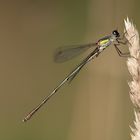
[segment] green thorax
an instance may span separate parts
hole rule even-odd
[[[98,45],[102,46],[108,44],[110,41],[109,37],[108,39],[105,39],[99,40]]]

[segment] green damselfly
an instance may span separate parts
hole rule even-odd
[[[130,54],[128,53],[122,53],[118,47],[118,45],[123,44],[125,45],[128,42],[123,40],[124,36],[123,38],[121,38],[119,32],[117,30],[113,30],[115,31],[112,31],[111,35],[106,36],[100,39],[95,43],[93,43],[82,45],[75,45],[71,47],[65,48],[59,48],[56,53],[54,58],[56,62],[63,62],[70,59],[87,50],[90,48],[95,47],[95,49],[84,59],[83,60],[80,64],[67,75],[53,91],[37,106],[30,112],[27,115],[23,120],[23,122],[25,122],[31,118],[48,100],[54,95],[55,95],[60,88],[67,82],[70,81],[68,82],[72,81],[79,72],[83,67],[86,64],[90,61],[94,59],[96,57],[98,57],[101,52],[112,44],[113,44],[116,50],[120,57],[126,57]]]

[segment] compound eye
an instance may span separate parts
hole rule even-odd
[[[111,33],[117,37],[120,37],[120,35],[118,31],[116,30],[115,30]]]
[[[117,31],[113,31],[113,35],[117,35]]]

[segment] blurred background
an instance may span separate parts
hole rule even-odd
[[[136,25],[137,29],[140,30],[139,6],[140,2],[137,0],[78,0],[26,0],[8,0],[4,1],[0,1],[0,119],[0,140],[48,140],[46,139],[56,140],[119,140],[130,139],[130,130],[129,125],[133,125],[133,108],[129,96],[129,90],[127,82],[131,80],[126,65],[126,58],[120,58],[112,45],[107,49],[97,58],[84,67],[72,83],[64,86],[55,97],[54,97],[27,123],[22,122],[23,117],[57,86],[60,81],[88,54],[86,53],[65,63],[54,63],[53,59],[53,55],[57,47],[61,46],[77,44],[83,44],[91,42],[95,42],[100,38],[111,33],[113,29],[118,29],[121,34],[124,30],[124,20],[128,16]],[[121,50],[128,51],[127,46],[123,46]]]

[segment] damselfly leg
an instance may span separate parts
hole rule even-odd
[[[121,45],[119,44],[114,44],[115,48],[117,52],[120,57],[129,57],[130,55],[130,53],[123,53],[117,46]]]
[[[129,52],[125,52],[125,53],[121,51],[118,47],[118,46],[123,45],[127,45],[128,42],[130,46],[131,44],[130,45],[129,41],[130,40],[135,36],[134,34],[129,40],[124,40],[126,41],[123,40],[126,39],[125,36],[125,35],[127,32],[127,31],[123,34],[123,38],[118,38],[116,39],[117,43],[118,44],[114,44],[116,50],[120,57],[129,57],[130,55],[130,53]]]

